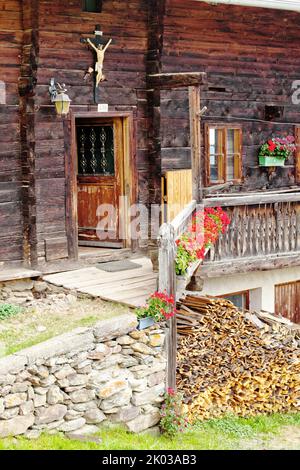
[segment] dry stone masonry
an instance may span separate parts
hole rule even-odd
[[[99,426],[106,423],[121,423],[130,431],[137,433],[156,426],[160,419],[160,408],[165,390],[166,374],[165,332],[157,326],[141,331],[136,330],[137,323],[135,314],[128,314],[97,323],[94,327],[80,328],[17,353],[0,359],[0,438],[25,434],[29,438],[38,437],[41,432],[64,432],[73,437],[84,434],[91,434],[97,431]]]
[[[0,282],[0,302],[17,305],[24,307],[53,306],[58,309],[62,310],[77,301],[77,291],[68,291],[45,282],[41,280],[34,280],[26,278],[24,279],[10,281]]]

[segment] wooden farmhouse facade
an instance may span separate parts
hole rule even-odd
[[[190,168],[197,169],[198,201],[207,206],[222,206],[230,215],[232,222],[227,233],[210,252],[194,278],[193,287],[213,295],[228,295],[243,308],[265,308],[300,320],[300,14],[295,1],[277,2],[274,9],[269,1],[210,2],[191,0],[105,0],[98,1],[19,0],[0,0],[0,268],[23,265],[35,269],[52,262],[78,260],[80,246],[136,250],[146,247],[147,241],[134,239],[128,231],[130,219],[125,206],[121,207],[120,196],[129,205],[140,203],[148,207],[181,198],[191,190]],[[295,136],[297,151],[280,167],[258,165],[259,147],[273,137],[284,137]],[[112,224],[117,234],[122,226],[127,236],[100,243],[95,233],[98,203],[113,204],[117,210]],[[55,83],[65,84],[71,102],[70,113],[64,117],[58,116],[49,94],[49,87],[52,77]],[[108,43],[103,64],[104,80],[95,88],[94,75],[95,53],[86,41]]]

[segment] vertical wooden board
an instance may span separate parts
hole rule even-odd
[[[166,172],[165,177],[166,185],[167,207],[167,220],[170,221],[176,217],[192,200],[192,170],[178,170],[176,171],[170,171]]]
[[[295,282],[288,283],[277,285],[275,287],[275,313],[284,317],[295,323],[300,323],[300,280]]]

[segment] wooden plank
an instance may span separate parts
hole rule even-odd
[[[154,274],[145,274],[141,273],[135,277],[131,278],[130,277],[120,276],[114,280],[110,279],[102,280],[100,276],[96,279],[85,282],[80,282],[80,281],[64,285],[68,288],[76,288],[81,290],[86,289],[92,289],[90,288],[101,290],[105,290],[110,289],[113,295],[114,291],[118,291],[122,287],[126,286],[127,288],[132,285],[138,284],[142,282],[146,282],[156,280],[157,276]]]
[[[286,193],[280,194],[270,194],[266,193],[244,196],[240,197],[238,196],[234,196],[213,197],[204,199],[203,203],[205,207],[214,207],[218,206],[225,207],[237,206],[246,205],[251,205],[280,202],[300,202],[300,192]]]
[[[298,251],[297,253],[292,253],[275,255],[273,254],[265,256],[250,256],[243,259],[229,259],[221,261],[205,262],[202,266],[200,272],[198,269],[199,277],[204,278],[220,277],[224,275],[257,271],[263,271],[275,269],[279,269],[287,267],[298,266],[300,265],[300,255]]]
[[[68,242],[67,237],[61,237],[59,238],[45,239],[45,251],[46,261],[52,261],[60,259],[67,258],[68,256]]]
[[[91,279],[92,279],[98,271],[97,268],[93,267],[88,267],[90,268],[79,269],[66,272],[62,272],[55,274],[45,275],[43,278],[44,281],[57,285],[62,286],[64,283],[69,281],[73,279],[77,279],[83,277],[87,278],[88,275]]]
[[[14,268],[10,269],[2,269],[0,273],[0,282],[16,280],[24,279],[29,278],[35,278],[40,277],[42,273],[39,271],[21,268]]]
[[[275,287],[275,313],[280,316],[287,318],[294,323],[300,323],[300,281],[293,282],[277,285]]]
[[[167,90],[177,88],[183,88],[191,86],[198,86],[204,83],[206,76],[206,72],[182,72],[180,73],[170,73],[148,74],[149,82],[152,87],[157,88],[161,90]]]
[[[110,284],[112,283],[103,284],[91,287],[83,288],[84,289],[78,288],[82,292],[91,292],[96,293],[98,292],[101,297],[104,295],[110,296],[112,300],[116,299],[120,295],[122,299],[125,298],[125,294],[129,291],[133,290],[136,292],[142,293],[143,290],[147,290],[147,292],[152,293],[156,290],[157,276],[152,276],[151,278],[145,279],[142,275],[140,279],[135,279],[133,283],[129,280],[119,284]]]
[[[179,170],[177,171],[168,171],[165,173],[167,206],[167,221],[169,222],[177,216],[192,200],[192,170]]]

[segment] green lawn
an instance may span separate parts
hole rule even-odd
[[[300,449],[300,413],[291,415],[282,415],[264,416],[246,419],[233,417],[229,417],[217,420],[213,420],[195,425],[174,440],[170,440],[163,436],[153,436],[149,434],[133,435],[119,428],[103,428],[97,435],[102,439],[102,443],[72,441],[60,435],[43,435],[37,440],[28,440],[24,438],[13,438],[0,440],[0,450],[138,450],[211,450],[264,449],[283,448]]]
[[[24,308],[17,315],[1,319],[0,317],[0,358],[49,339],[53,337],[72,330],[78,327],[85,327],[90,326],[101,320],[108,319],[128,312],[128,307],[103,301],[99,299],[82,299],[72,304],[59,308],[55,305],[42,305],[37,308]]]

